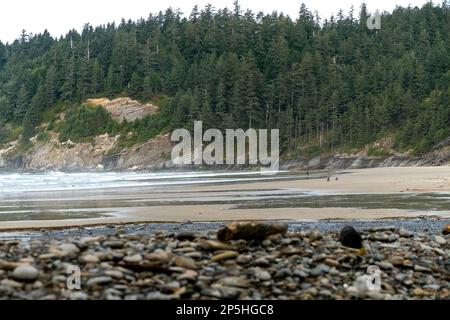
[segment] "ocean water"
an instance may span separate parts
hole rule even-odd
[[[152,206],[156,205],[205,203],[221,203],[256,199],[262,197],[266,198],[283,196],[278,191],[250,190],[245,195],[241,192],[225,191],[219,195],[206,193],[191,193],[190,191],[194,186],[207,185],[233,184],[237,183],[267,181],[298,178],[298,176],[285,172],[279,172],[275,175],[262,175],[258,172],[211,172],[107,172],[73,173],[54,172],[38,173],[0,173],[0,221],[26,221],[41,220],[86,219],[114,215],[131,208]]]
[[[111,172],[77,173],[49,172],[45,173],[0,173],[0,198],[8,194],[30,192],[28,193],[62,191],[99,190],[103,190],[115,188],[137,188],[142,187],[149,188],[153,187],[185,185],[211,184],[226,183],[235,183],[253,181],[264,181],[277,179],[290,178],[287,172],[280,172],[276,175],[272,176],[264,176],[257,172],[164,172],[152,173],[130,172]]]
[[[334,208],[399,209],[420,212],[426,214],[434,214],[442,212],[450,213],[450,195],[446,193],[425,194],[421,193],[389,194],[335,194],[325,191],[303,189],[300,182],[297,188],[260,188],[252,183],[292,179],[324,179],[324,185],[327,173],[315,172],[308,177],[293,172],[280,172],[275,175],[262,175],[258,172],[209,172],[123,172],[64,173],[60,172],[32,173],[0,173],[0,222],[48,220],[87,219],[120,215],[130,210],[155,206],[182,205],[230,205],[234,208],[248,209],[269,208]],[[243,189],[236,189],[234,185],[243,183],[250,184]]]

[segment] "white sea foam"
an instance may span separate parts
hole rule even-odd
[[[120,172],[81,173],[46,172],[48,173],[29,173],[19,174],[15,173],[11,174],[5,173],[0,175],[0,194],[13,193],[51,191],[71,191],[95,189],[104,189],[130,187],[141,187],[184,185],[208,183],[218,183],[264,180],[278,179],[281,177],[267,177],[261,176],[259,172],[173,172],[167,173],[162,172],[156,173]]]

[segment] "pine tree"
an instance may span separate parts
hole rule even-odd
[[[58,89],[57,76],[57,72],[56,68],[53,64],[52,66],[50,66],[47,72],[45,82],[45,106],[49,106],[53,105],[56,101],[58,97]]]
[[[141,77],[136,73],[137,72],[133,73],[128,91],[129,95],[134,98],[139,99],[141,99],[143,96],[143,82]]]
[[[13,110],[12,105],[8,98],[5,96],[0,96],[0,122],[4,123],[9,121],[13,120]]]
[[[79,65],[79,72],[77,84],[77,97],[78,97],[82,100],[83,100],[89,97],[93,94],[92,81],[92,66],[91,62],[86,59],[82,59],[78,61]]]
[[[92,76],[92,81],[91,90],[94,95],[104,92],[104,86],[105,78],[103,69],[101,65],[98,60],[96,60],[93,67]]]
[[[226,104],[227,102],[225,89],[226,89],[223,81],[220,81],[217,90],[216,99],[215,116],[216,120],[215,123],[215,127],[222,127],[222,129],[224,124],[226,129],[228,124],[224,123],[224,117],[226,116],[227,112]]]
[[[35,135],[36,131],[35,129],[35,125],[33,124],[32,117],[34,117],[35,116],[30,113],[33,113],[34,115],[34,111],[31,111],[31,108],[30,110],[26,115],[24,118],[23,125],[23,131],[21,141],[23,143],[28,143],[30,139],[31,138]]]
[[[64,100],[69,101],[75,98],[76,88],[76,73],[75,58],[72,56],[69,60],[67,65],[66,66],[64,82],[61,91],[61,96]]]
[[[117,70],[116,70],[112,67],[110,67],[108,71],[107,79],[106,80],[106,84],[107,92],[109,97],[113,97],[120,93],[122,89],[121,80],[121,72]]]
[[[29,92],[27,88],[26,88],[24,84],[20,89],[18,93],[16,104],[14,110],[14,120],[17,122],[21,122],[24,118],[24,117],[28,110],[30,101]]]

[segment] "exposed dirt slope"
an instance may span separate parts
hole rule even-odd
[[[130,122],[143,118],[146,116],[153,114],[158,111],[158,107],[150,103],[141,103],[128,97],[124,97],[111,100],[107,98],[92,99],[88,99],[87,102],[88,103],[96,105],[100,105],[110,112],[115,120],[119,122],[126,120]]]

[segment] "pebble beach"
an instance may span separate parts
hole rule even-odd
[[[214,299],[302,299],[450,299],[450,241],[441,229],[448,221],[439,219],[417,220],[404,219],[392,221],[341,221],[313,223],[290,223],[286,235],[274,234],[261,241],[251,240],[234,240],[222,242],[217,239],[218,224],[202,224],[190,223],[167,225],[147,224],[107,226],[38,232],[0,234],[0,299],[7,299],[139,300]],[[339,229],[346,224],[353,225],[361,234],[366,250],[364,254],[354,249],[345,247],[339,242]],[[378,291],[367,287],[368,268],[375,266],[379,271],[381,286]],[[79,290],[67,288],[75,269],[80,270]]]

